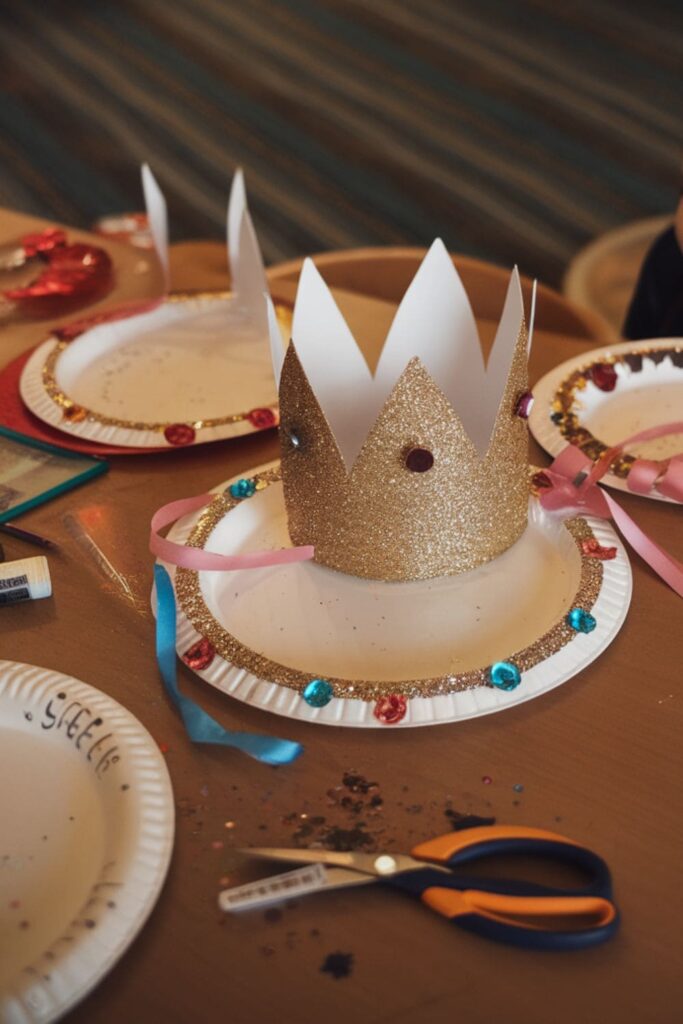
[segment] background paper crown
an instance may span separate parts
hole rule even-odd
[[[437,240],[424,258],[395,315],[373,377],[332,296],[310,259],[304,263],[298,289],[290,344],[283,359],[281,337],[271,308],[271,341],[276,375],[279,379],[283,484],[289,531],[293,544],[314,544],[316,562],[353,575],[386,580],[410,580],[449,575],[470,570],[496,557],[517,540],[526,527],[529,495],[527,422],[516,413],[517,401],[528,389],[527,365],[528,347],[520,280],[516,268],[512,274],[493,348],[485,366],[473,312],[461,281],[442,242]]]

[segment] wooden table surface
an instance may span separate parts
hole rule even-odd
[[[203,491],[276,456],[276,437],[271,433],[158,455],[113,457],[108,475],[23,517],[21,523],[59,541],[60,551],[50,556],[54,598],[3,609],[0,618],[0,656],[69,673],[109,693],[134,713],[165,749],[177,807],[176,842],[168,879],[148,923],[114,969],[68,1018],[76,1024],[211,1022],[302,1024],[440,1024],[445,1021],[556,1024],[678,1021],[683,994],[681,849],[683,842],[681,730],[683,726],[681,601],[633,555],[634,596],[626,624],[606,653],[576,678],[547,695],[499,714],[458,724],[399,732],[327,728],[281,719],[232,701],[179,666],[180,686],[226,726],[287,736],[304,744],[305,754],[291,766],[270,769],[228,749],[193,747],[163,692],[153,653],[154,622],[147,607],[152,573],[146,534],[151,513],[164,502]],[[571,954],[541,954],[500,947],[461,932],[414,902],[375,887],[303,899],[277,913],[222,918],[215,901],[223,878],[235,883],[255,876],[255,868],[234,852],[236,847],[314,841],[324,829],[363,830],[380,847],[399,851],[450,828],[449,811],[495,816],[497,820],[559,830],[599,851],[612,867],[623,923],[619,937],[604,947]],[[103,581],[64,529],[66,511],[87,517],[98,543],[134,589],[139,605],[129,604]],[[624,495],[623,504],[645,529],[683,557],[680,509]],[[221,283],[220,249],[186,243],[173,253],[176,287]],[[589,345],[538,330],[532,357],[532,380]],[[45,336],[44,323],[0,329],[0,365]],[[344,303],[365,343],[376,347],[384,328],[383,318],[360,314],[348,297]],[[331,952],[353,955],[349,976],[337,979],[320,969]],[[370,793],[353,793],[343,781],[351,771],[379,785]],[[8,558],[36,553],[21,543],[2,538]],[[137,290],[153,289],[156,275],[152,267],[135,278]],[[0,219],[0,237],[10,238],[20,222]],[[369,806],[372,794],[382,797],[381,808]]]

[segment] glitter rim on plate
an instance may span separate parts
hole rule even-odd
[[[623,624],[631,600],[632,582],[630,564],[624,548],[610,524],[593,517],[586,517],[585,522],[588,532],[603,546],[617,547],[617,557],[603,564],[602,583],[592,610],[598,620],[598,628],[589,635],[577,635],[554,654],[524,672],[522,684],[513,691],[505,693],[485,685],[429,697],[415,697],[409,701],[406,716],[389,731],[462,721],[508,709],[544,694],[570,679],[596,659],[610,644]],[[211,686],[248,705],[286,717],[322,725],[387,730],[373,715],[373,700],[332,699],[324,708],[313,708],[306,704],[298,690],[278,684],[231,663],[217,653],[209,667],[194,673]],[[201,637],[178,603],[176,648],[179,656]],[[182,518],[171,528],[168,537],[175,542],[188,544],[190,535],[207,510]],[[252,469],[246,476],[263,477],[273,469],[277,474],[278,462]],[[219,496],[239,477],[235,477],[212,489]],[[166,565],[172,580],[176,579],[176,568]],[[534,505],[535,509],[542,513],[540,505]]]
[[[52,333],[38,346],[23,370],[20,383],[22,398],[31,411],[50,425],[67,433],[79,435],[104,443],[119,444],[123,447],[159,446],[171,449],[184,446],[171,443],[164,434],[170,428],[185,426],[196,433],[190,445],[263,430],[252,422],[251,417],[257,410],[253,408],[213,418],[181,421],[135,421],[105,415],[76,403],[56,382],[56,369],[59,358],[72,343],[86,333],[88,329],[71,339],[62,339]],[[233,295],[229,290],[176,292],[167,296],[160,305],[227,299]],[[152,435],[148,440],[138,439],[126,443],[113,437],[91,437],[92,426],[105,428],[110,433],[122,430]],[[293,307],[285,301],[277,300],[274,304],[279,322],[286,331],[290,331]],[[273,427],[279,420],[278,403],[261,407],[273,414]],[[202,437],[201,432],[236,426],[238,430],[220,431],[217,437]]]
[[[662,354],[652,362],[660,364],[671,354],[683,359],[683,344],[680,339],[670,338],[621,343],[590,351],[561,364],[542,377],[533,388],[535,400],[529,419],[529,427],[536,440],[551,455],[558,456],[568,442],[574,444],[591,460],[596,461],[610,447],[592,434],[580,421],[576,404],[580,393],[587,385],[589,371],[596,365],[629,364],[629,359],[652,359],[653,352]],[[635,457],[625,453],[600,482],[629,493],[627,479]],[[655,490],[648,494],[639,496],[666,502],[673,501]],[[552,413],[562,418],[558,423],[551,419]],[[615,391],[610,393],[618,397],[618,382]],[[636,370],[630,367],[631,372],[641,372],[641,368]]]

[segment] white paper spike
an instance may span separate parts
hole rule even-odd
[[[283,339],[274,305],[269,294],[266,291],[264,298],[266,304],[272,364],[276,387],[279,387],[280,378],[285,351],[283,344]]]
[[[466,427],[477,420],[484,383],[484,365],[476,321],[465,289],[444,243],[438,238],[427,252],[403,298],[391,326],[376,372],[378,412],[399,377],[411,359],[418,356],[461,416]]]
[[[264,266],[255,230],[248,210],[243,172],[238,168],[233,176],[227,215],[227,242],[232,288],[239,305],[249,310],[255,322],[261,326],[265,333],[267,313],[262,298],[264,291],[268,290]]]
[[[367,413],[373,408],[373,381],[367,364],[329,289],[311,259],[307,258],[304,262],[299,280],[292,326],[292,340],[300,361],[318,401],[330,424],[346,466],[350,469],[365,439],[371,422]]]
[[[530,355],[535,322],[536,303],[537,295],[537,279],[534,279],[532,287],[531,299],[528,326],[527,351],[527,356]]]
[[[501,317],[488,363],[485,367],[474,314],[462,282],[443,243],[437,239],[424,258],[397,311],[382,352],[374,379],[331,293],[310,259],[304,262],[295,305],[292,338],[304,371],[335,435],[346,466],[350,470],[372,426],[392,390],[411,359],[417,356],[456,410],[481,458],[487,453],[524,316],[521,282],[516,266],[511,275]]]
[[[165,290],[168,291],[170,287],[170,275],[167,208],[165,198],[148,165],[144,163],[141,168],[142,184],[148,221],[156,253],[162,268],[164,278]]]
[[[471,435],[481,454],[487,449],[510,369],[520,329],[524,320],[524,307],[520,276],[516,265],[510,277],[500,321],[487,364],[486,379],[485,421],[481,423],[481,435],[477,437]]]

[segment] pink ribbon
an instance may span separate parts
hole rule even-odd
[[[544,473],[552,486],[540,492],[540,501],[544,508],[553,511],[576,511],[595,515],[600,518],[612,518],[626,540],[643,559],[679,596],[683,597],[683,564],[650,539],[612,497],[597,485],[627,445],[675,433],[683,433],[683,421],[640,432],[607,451],[595,464],[576,446],[569,444]],[[647,460],[636,460],[629,473],[629,487],[636,493],[649,493],[654,485],[663,494],[677,501],[683,501],[683,456],[679,455],[662,462]],[[636,478],[630,481],[635,469]]]
[[[271,551],[256,552],[240,555],[222,555],[176,543],[160,536],[159,531],[181,517],[206,506],[215,498],[215,494],[208,493],[189,498],[177,500],[161,507],[152,517],[149,548],[152,553],[166,563],[189,569],[215,571],[261,568],[273,565],[288,564],[313,559],[314,550],[313,546],[301,546]]]

